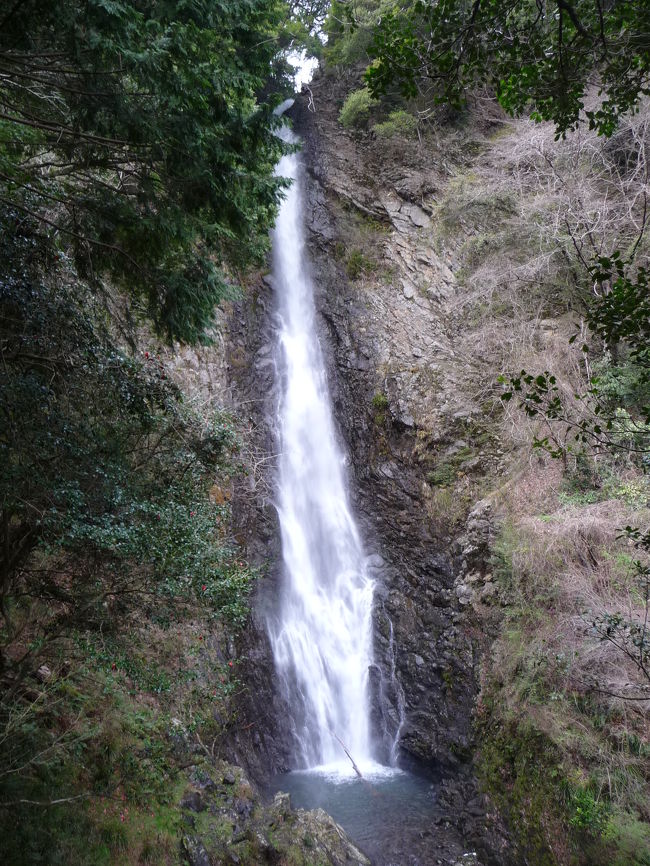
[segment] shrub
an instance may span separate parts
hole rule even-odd
[[[347,129],[363,127],[367,122],[372,108],[378,103],[372,98],[368,89],[365,87],[350,93],[344,102],[339,115],[339,122]]]
[[[355,280],[359,278],[361,274],[373,271],[375,268],[375,263],[365,256],[359,248],[354,248],[349,254],[346,261],[346,271],[349,278]]]
[[[373,126],[373,130],[380,138],[392,138],[396,137],[413,138],[417,135],[418,122],[416,117],[404,110],[397,110],[390,113],[387,120]]]
[[[578,787],[571,794],[569,805],[570,816],[569,822],[572,827],[593,834],[599,834],[605,827],[607,820],[607,805],[596,798],[593,792],[586,788]]]

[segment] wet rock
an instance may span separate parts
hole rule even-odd
[[[471,776],[472,712],[479,666],[475,635],[469,626],[473,595],[489,585],[485,555],[493,521],[488,511],[477,510],[464,527],[462,516],[455,522],[434,510],[436,492],[425,479],[442,455],[473,446],[469,431],[478,414],[455,370],[454,334],[449,332],[446,304],[455,291],[454,258],[437,252],[429,230],[433,201],[426,198],[438,183],[420,156],[412,171],[389,180],[353,137],[342,132],[329,97],[314,115],[297,101],[293,118],[305,142],[307,212],[314,273],[318,275],[316,304],[327,374],[340,431],[350,458],[350,483],[361,530],[368,549],[381,551],[374,668],[370,675],[374,726],[396,729],[400,719],[398,688],[389,686],[393,670],[404,700],[403,761],[417,760],[435,771],[450,767],[460,777]],[[256,723],[252,730],[235,734],[231,747],[257,775],[288,765],[292,748],[286,708],[279,702],[264,626],[254,623],[239,649],[249,697],[243,717]],[[260,453],[274,453],[272,432],[275,407],[270,366],[256,371],[252,364],[271,355],[259,351],[272,340],[268,314],[253,300],[240,304],[242,323],[237,334],[244,347],[240,365],[233,365],[231,374],[256,426],[268,432]],[[369,274],[349,284],[342,263],[332,255],[334,243],[350,241],[345,221],[352,212],[382,219],[383,263],[390,266],[390,280]],[[420,862],[429,866],[437,852],[445,865],[460,862],[463,851],[476,850],[464,842],[480,832],[481,818],[463,807],[476,793],[459,789],[444,805],[447,811],[429,858]],[[277,597],[278,562],[277,523],[245,504],[246,535],[260,562],[270,560],[269,576],[256,591],[256,604],[261,611]],[[326,850],[327,833],[297,811],[290,819]],[[386,410],[378,413],[371,404],[375,393],[387,396]],[[278,827],[283,827],[285,807],[271,807]],[[259,295],[272,311],[274,301],[266,284]],[[327,863],[349,855],[330,846]],[[459,510],[452,489],[446,511]],[[316,852],[305,863],[320,862]]]
[[[366,565],[371,568],[378,569],[382,568],[386,564],[384,559],[379,553],[375,553],[370,555],[366,559]]]
[[[204,811],[206,807],[205,801],[200,791],[190,791],[184,795],[181,801],[181,807],[197,813]]]
[[[200,838],[193,836],[183,836],[181,844],[181,849],[185,862],[190,866],[212,866],[210,858]]]
[[[283,816],[289,813],[291,809],[291,798],[289,793],[285,792],[279,792],[275,794],[273,804],[274,808]]]

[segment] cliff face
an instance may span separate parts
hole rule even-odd
[[[439,852],[478,849],[486,862],[506,862],[506,840],[472,774],[472,711],[478,686],[478,634],[465,610],[457,578],[482,560],[483,544],[490,531],[490,506],[478,505],[468,529],[466,503],[438,501],[427,478],[442,454],[453,466],[468,459],[472,438],[478,434],[470,406],[463,400],[458,357],[446,319],[454,281],[451,256],[440,255],[432,245],[429,197],[437,174],[433,163],[422,165],[420,150],[372,163],[373,153],[339,129],[334,99],[318,105],[315,113],[301,97],[290,114],[303,141],[306,197],[305,212],[323,349],[326,357],[335,415],[350,463],[350,480],[354,506],[379,587],[375,612],[375,666],[372,672],[373,722],[387,753],[399,728],[400,760],[445,781],[442,785]],[[270,459],[238,497],[240,539],[247,544],[249,557],[266,563],[266,576],[258,588],[253,623],[240,648],[248,690],[241,712],[257,721],[254,734],[237,734],[231,753],[258,778],[291,765],[285,709],[278,693],[264,625],[265,612],[277,593],[280,554],[275,513],[270,504]],[[247,415],[262,460],[274,454],[274,415],[277,399],[272,358],[274,297],[271,279],[263,277],[249,285],[245,302],[237,305],[230,323],[228,362],[239,410]]]
[[[337,126],[335,103],[326,103],[314,114],[301,99],[294,108],[295,125],[303,137],[307,195],[306,217],[324,349],[328,360],[334,410],[351,462],[351,481],[356,508],[380,586],[376,615],[377,691],[383,690],[383,701],[377,695],[376,710],[387,718],[377,724],[394,734],[400,721],[399,695],[392,693],[387,671],[396,664],[407,710],[400,735],[403,752],[434,767],[458,765],[470,752],[471,709],[476,689],[475,647],[454,583],[464,558],[459,540],[463,507],[436,503],[426,477],[439,454],[466,457],[468,429],[473,427],[472,409],[463,401],[456,354],[446,321],[446,300],[455,279],[447,261],[436,253],[426,229],[431,225],[425,202],[433,167],[402,166],[403,178],[394,185],[379,166],[367,165],[369,154]],[[271,317],[274,305],[270,283],[264,279],[252,288],[233,318],[229,364],[240,404],[245,406],[259,437],[261,453],[273,451],[273,414],[277,397],[273,380]],[[252,551],[277,563],[278,551],[273,512],[266,501],[246,530]],[[487,507],[474,520],[479,534],[487,528]],[[266,602],[263,588],[257,616]]]
[[[427,475],[438,454],[467,449],[464,431],[472,413],[463,403],[456,374],[457,358],[447,323],[447,304],[455,280],[449,264],[432,246],[428,198],[432,190],[433,165],[418,165],[417,152],[402,155],[399,163],[379,160],[371,148],[360,146],[337,125],[335,103],[318,101],[315,113],[299,101],[296,121],[305,141],[304,155],[309,179],[307,216],[319,301],[329,347],[335,411],[350,453],[357,504],[369,550],[375,551],[380,590],[376,614],[376,684],[385,701],[376,700],[389,730],[394,731],[399,717],[398,695],[392,695],[386,672],[395,664],[403,693],[405,714],[400,735],[401,752],[438,768],[463,762],[471,751],[471,709],[476,686],[476,648],[454,588],[461,552],[451,514],[435,514]]]
[[[308,240],[334,412],[350,463],[349,474],[354,506],[378,582],[375,616],[375,665],[372,675],[374,725],[387,750],[398,729],[401,761],[442,779],[439,851],[472,846],[486,862],[585,863],[636,862],[648,839],[642,796],[611,793],[608,806],[598,805],[607,773],[621,772],[628,780],[646,778],[640,754],[621,761],[615,742],[622,734],[613,720],[622,709],[591,691],[594,673],[613,683],[622,660],[589,630],[585,609],[598,616],[620,603],[612,594],[613,557],[630,556],[617,539],[618,527],[647,521],[647,485],[634,465],[565,454],[564,464],[530,448],[541,427],[512,404],[502,403],[498,374],[510,370],[554,370],[565,393],[578,393],[592,368],[570,341],[580,300],[565,249],[572,241],[557,234],[558,220],[575,212],[578,185],[600,195],[583,155],[601,148],[600,161],[607,165],[607,147],[580,136],[554,144],[552,130],[525,120],[509,123],[485,106],[416,139],[346,131],[337,120],[340,106],[357,79],[323,74],[290,112],[303,143]],[[262,713],[256,741],[240,741],[238,757],[263,772],[290,764],[290,746],[264,632],[264,609],[274,601],[279,571],[278,532],[268,498],[270,460],[251,483],[256,492],[240,508],[242,532],[253,555],[270,565],[258,593],[256,623],[246,643],[251,687],[246,713]],[[274,454],[273,419],[276,403],[271,356],[274,301],[272,281],[261,276],[235,311],[230,339],[230,376],[256,435],[260,454]],[[647,741],[647,721],[641,706],[625,705],[627,734]],[[513,832],[512,848],[485,794],[489,791]],[[586,818],[584,802],[594,803]]]
[[[415,145],[398,154],[378,143],[357,141],[339,127],[335,100],[316,98],[316,111],[311,111],[306,100],[299,100],[294,113],[296,127],[303,137],[308,192],[306,218],[323,328],[323,342],[328,350],[335,411],[350,457],[355,504],[379,585],[375,615],[374,712],[377,732],[399,733],[401,762],[446,778],[442,799],[447,801],[447,818],[467,845],[479,850],[486,861],[506,862],[506,842],[472,776],[473,708],[478,686],[479,640],[475,619],[468,617],[459,579],[471,569],[485,570],[486,542],[491,531],[490,505],[479,502],[467,523],[470,495],[463,501],[439,501],[430,475],[441,462],[471,462],[473,441],[482,431],[463,387],[467,369],[455,346],[448,312],[454,296],[453,256],[436,251],[430,225],[437,170]]]

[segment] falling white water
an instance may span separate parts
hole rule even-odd
[[[396,767],[398,762],[400,738],[405,721],[406,702],[404,691],[397,676],[396,663],[396,653],[393,622],[389,617],[389,640],[388,657],[390,661],[390,670],[391,682],[395,691],[398,721],[397,727],[393,736],[390,751],[389,759],[391,766]]]
[[[278,618],[269,627],[276,667],[282,681],[292,717],[290,721],[299,747],[298,764],[304,767],[338,764],[353,772],[342,745],[362,769],[372,760],[368,698],[368,668],[372,660],[371,616],[374,582],[366,572],[364,551],[349,504],[344,475],[344,458],[337,443],[324,367],[316,330],[313,288],[305,255],[299,156],[294,154],[282,157],[277,173],[293,179],[273,232],[273,275],[279,313],[277,369],[281,371],[281,395],[277,420],[281,446],[278,499],[284,566],[284,583]],[[284,132],[286,140],[296,141],[287,128]]]

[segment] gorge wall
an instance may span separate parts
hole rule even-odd
[[[617,527],[646,521],[647,485],[633,464],[596,464],[582,455],[558,461],[531,446],[542,427],[514,403],[503,403],[499,374],[508,370],[554,370],[565,392],[578,393],[589,370],[579,348],[570,344],[581,302],[575,270],[554,228],[593,180],[583,154],[597,150],[604,165],[612,157],[610,145],[577,135],[558,146],[551,128],[524,119],[508,123],[490,102],[441,121],[421,137],[345,130],[338,111],[359,78],[339,71],[320,74],[290,112],[302,140],[307,192],[306,217],[321,335],[337,422],[350,461],[349,476],[354,505],[379,586],[375,614],[375,667],[371,673],[375,731],[387,731],[384,750],[399,726],[400,762],[443,779],[435,837],[440,856],[471,848],[487,863],[601,863],[623,851],[621,863],[645,862],[647,819],[634,779],[646,778],[641,754],[621,758],[620,737],[646,737],[647,718],[639,705],[632,714],[593,692],[594,674],[614,683],[621,660],[590,631],[584,610],[610,610],[614,592],[625,592],[625,550]],[[253,556],[269,565],[257,599],[257,626],[247,637],[249,697],[246,713],[261,715],[254,742],[240,739],[237,756],[261,779],[270,768],[290,767],[290,751],[263,626],[264,610],[277,590],[279,551],[267,473],[272,459],[250,484],[265,495],[240,503],[241,535]],[[233,313],[228,368],[239,405],[246,408],[261,456],[274,454],[273,417],[276,404],[272,363],[273,280],[262,275]],[[613,771],[629,780],[613,798],[603,812],[597,802]],[[494,804],[511,829],[509,841]],[[585,820],[583,802],[595,804]]]
[[[336,100],[318,101],[315,113],[302,95],[290,113],[302,141],[307,193],[305,212],[321,334],[336,419],[350,460],[349,477],[355,509],[378,588],[375,613],[375,665],[371,673],[374,732],[384,732],[384,759],[399,728],[399,762],[442,779],[440,824],[448,829],[437,838],[438,850],[477,850],[485,863],[507,862],[506,834],[473,775],[473,709],[478,687],[480,634],[466,607],[464,576],[483,586],[486,546],[491,529],[489,504],[480,502],[467,522],[467,503],[440,503],[427,476],[442,461],[470,462],[467,455],[481,430],[459,388],[458,360],[447,323],[447,304],[453,291],[452,259],[438,255],[428,233],[434,164],[420,165],[418,149],[390,169],[380,162],[367,163],[374,155],[339,128]],[[258,778],[291,765],[285,709],[277,691],[264,623],[265,611],[273,602],[279,577],[279,540],[269,481],[272,459],[249,476],[251,497],[242,496],[238,506],[240,536],[252,558],[268,567],[255,598],[255,624],[241,647],[249,689],[243,713],[258,720],[253,734],[234,737],[232,754]],[[249,419],[260,455],[273,455],[277,447],[273,425],[277,398],[272,355],[274,298],[272,278],[266,275],[249,287],[245,302],[236,306],[231,319],[228,358],[236,403]]]

